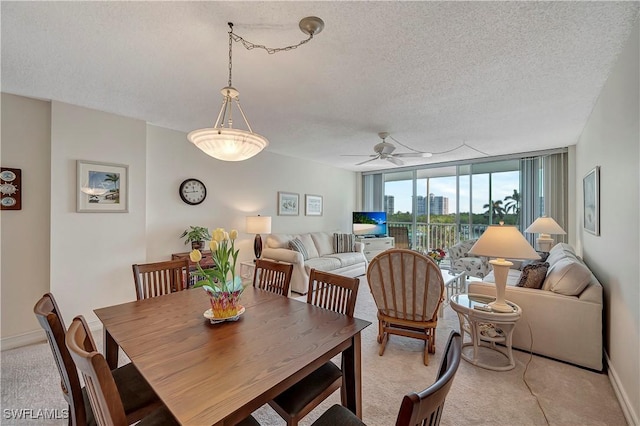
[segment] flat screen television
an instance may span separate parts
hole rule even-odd
[[[353,212],[353,234],[365,237],[376,237],[387,236],[387,214],[383,211],[378,212]]]

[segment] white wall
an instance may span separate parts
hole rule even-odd
[[[211,229],[219,227],[240,231],[239,243],[240,253],[238,261],[253,259],[253,235],[245,234],[245,217],[258,214],[272,217],[272,232],[303,232],[340,229],[346,231],[351,229],[351,214],[355,207],[356,191],[356,173],[309,161],[263,152],[244,162],[224,162],[210,157],[188,142],[184,133],[149,125],[147,129],[148,148],[147,153],[147,261],[166,260],[171,253],[187,251],[191,246],[185,246],[179,235],[190,225],[206,226]],[[201,205],[191,206],[182,202],[178,194],[179,185],[185,179],[191,177],[201,180],[207,186],[207,197]],[[277,216],[277,191],[300,193],[300,216]],[[304,194],[323,195],[324,212],[322,216],[304,216]]]
[[[89,321],[96,320],[93,309],[135,299],[131,268],[132,259],[144,258],[146,249],[145,231],[146,200],[145,196],[146,122],[57,102],[52,102],[51,111],[51,239],[51,289],[68,324],[74,315],[83,314]],[[129,213],[76,213],[76,160],[86,160],[129,165]]]
[[[1,333],[3,349],[43,338],[32,311],[34,303],[44,292],[53,291],[67,322],[76,314],[83,314],[90,321],[96,319],[92,309],[135,299],[131,267],[133,263],[168,259],[173,252],[187,251],[179,235],[189,224],[240,230],[240,261],[253,259],[253,235],[244,234],[245,215],[271,215],[273,232],[292,232],[339,229],[350,230],[356,195],[356,174],[317,163],[264,152],[246,162],[228,163],[210,158],[186,141],[186,134],[149,125],[138,120],[57,102],[50,103],[2,93],[2,165],[23,169],[23,211],[2,211],[2,272],[2,328]],[[79,159],[129,165],[129,213],[76,213],[76,163]],[[320,217],[305,217],[302,204],[300,217],[277,216],[276,203],[278,190],[299,192],[303,203],[305,193],[323,195],[325,213]],[[207,185],[208,197],[200,206],[188,206],[178,196],[179,183],[188,177],[197,177]]]
[[[1,166],[22,169],[22,210],[0,212],[1,235],[1,336],[20,336],[38,327],[33,311],[33,306],[38,299],[49,290],[49,247],[50,187],[50,104],[46,102],[2,93]]]
[[[640,173],[640,141],[639,32],[637,23],[602,92],[576,147],[577,232],[584,259],[603,285],[605,293],[605,345],[609,360],[609,374],[620,394],[630,424],[640,424],[640,266]],[[582,230],[582,178],[595,166],[601,166],[600,195],[600,221],[601,235],[597,237]]]

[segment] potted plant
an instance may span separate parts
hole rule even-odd
[[[185,241],[185,245],[191,241],[192,250],[195,249],[202,250],[204,247],[204,242],[212,239],[208,229],[206,227],[194,226],[190,226],[189,229],[184,230],[180,238],[186,237]]]

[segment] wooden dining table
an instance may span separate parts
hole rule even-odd
[[[112,368],[117,367],[119,347],[126,354],[180,423],[184,425],[233,425],[337,355],[342,354],[343,382],[344,391],[342,403],[360,418],[362,414],[361,355],[361,331],[372,323],[248,286],[239,300],[246,310],[237,321],[212,324],[203,315],[210,306],[208,295],[199,288],[93,310],[104,326],[104,350],[107,361]]]

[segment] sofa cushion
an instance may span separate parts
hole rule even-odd
[[[355,251],[355,236],[352,234],[348,234],[334,233],[334,253],[346,253]]]
[[[315,232],[310,234],[319,255],[321,257],[326,255],[335,253],[333,247],[333,233],[323,232]]]
[[[586,266],[574,258],[568,257],[559,260],[549,268],[545,281],[542,289],[569,296],[578,296],[585,288],[589,283],[591,279],[591,272]]]
[[[347,253],[337,253],[325,256],[325,257],[330,258],[338,259],[340,262],[340,267],[345,267],[357,264],[366,262],[366,259],[362,253],[358,252],[351,252]]]
[[[320,256],[315,246],[314,241],[309,233],[305,233],[298,236],[298,237],[302,242],[306,250],[308,255],[307,259],[316,258]]]
[[[302,254],[303,258],[305,261],[309,259],[309,256],[305,247],[301,240],[297,238],[295,238],[290,241],[289,242],[289,248]]]
[[[330,257],[317,257],[319,258],[310,259],[304,263],[304,268],[308,271],[313,268],[321,271],[330,272],[341,267],[341,263],[338,258]]]
[[[267,237],[266,246],[268,248],[282,248],[289,249],[289,242],[295,237],[290,234],[271,234]]]
[[[549,264],[545,262],[543,263],[531,264],[524,267],[521,274],[520,278],[516,286],[521,287],[539,289],[541,288],[546,276]]]

